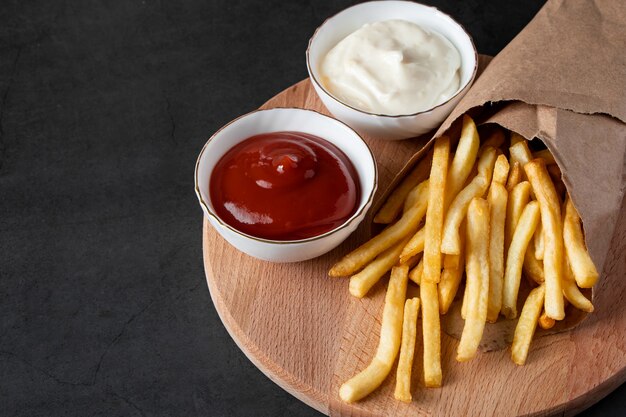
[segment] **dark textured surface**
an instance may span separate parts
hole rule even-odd
[[[283,391],[252,366],[228,336],[213,307],[204,278],[201,249],[201,212],[194,197],[192,175],[196,155],[208,136],[228,120],[253,109],[284,88],[306,77],[304,53],[309,36],[325,18],[349,5],[349,1],[300,2],[268,1],[241,2],[219,1],[11,1],[0,2],[0,380],[0,414],[8,416],[315,416],[320,415]],[[463,23],[472,35],[480,52],[495,55],[530,20],[542,3],[538,1],[432,1]],[[618,416],[626,410],[625,385],[587,412],[586,416]]]

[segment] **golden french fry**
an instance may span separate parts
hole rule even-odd
[[[446,192],[444,210],[448,207],[454,198],[463,187],[475,163],[478,152],[480,140],[474,121],[467,115],[463,115],[463,124],[461,134],[453,160],[449,168],[446,184]]]
[[[522,138],[522,140],[514,144],[509,148],[510,156],[512,160],[518,162],[523,166],[532,160],[532,154],[529,149],[526,140]]]
[[[545,280],[545,276],[543,268],[543,262],[539,260],[535,257],[535,253],[534,242],[531,240],[528,245],[526,252],[524,256],[523,267],[523,271],[526,276],[531,279],[538,284],[542,284]]]
[[[495,148],[487,147],[479,159],[478,164],[478,174],[456,197],[451,204],[447,214],[446,213],[443,229],[443,237],[441,243],[441,252],[448,254],[458,255],[460,250],[459,228],[462,221],[465,217],[471,200],[477,197],[482,197],[487,190],[490,183],[496,158],[496,152]]]
[[[562,268],[564,252],[563,245],[563,229],[559,199],[544,162],[539,158],[524,165],[524,169],[539,204],[544,232],[544,257],[543,261],[545,278],[545,310],[547,315],[556,320],[561,320],[565,317],[562,287]]]
[[[510,169],[509,163],[505,155],[501,154],[497,158],[494,166],[493,173],[492,183],[498,183],[504,186],[506,184],[509,172],[509,167]]]
[[[535,252],[534,257],[538,260],[543,260],[544,252],[545,248],[544,247],[544,233],[541,221],[538,224],[533,237],[534,243],[534,250]]]
[[[532,160],[532,154],[528,147],[528,141],[521,136],[516,133],[516,137],[521,140],[514,142],[512,139],[511,146],[509,149],[510,158],[512,163],[516,162],[520,163],[523,172],[525,175],[524,168],[523,170],[524,165]],[[535,198],[534,193],[531,186],[530,194],[533,199]],[[513,134],[512,137],[513,140]]]
[[[412,238],[407,244],[400,255],[400,263],[402,264],[407,262],[411,258],[423,251],[424,243],[424,228],[421,228]],[[425,180],[416,187],[414,189],[407,198],[404,210],[409,211],[411,207],[428,203],[429,180]]]
[[[385,300],[382,318],[379,343],[377,350],[370,364],[362,371],[341,386],[339,392],[340,397],[344,402],[351,403],[359,400],[366,396],[379,387],[390,372],[399,350],[401,342],[403,315],[403,306],[406,295],[408,266],[400,266],[392,269]]]
[[[419,188],[422,183],[421,183],[417,185],[419,186],[414,187],[408,195],[405,201],[404,200],[404,205],[402,211],[402,213],[406,213],[410,208],[414,206],[418,199],[420,195],[419,190]]]
[[[531,188],[529,182],[523,181],[514,187],[509,196],[507,207],[507,212],[505,226],[505,256],[508,252],[515,228],[523,210],[530,199],[530,194]],[[526,275],[538,283],[544,282],[543,264],[534,257],[534,246],[531,240],[524,258],[523,270]],[[531,257],[529,251],[531,247],[533,248]]]
[[[594,311],[594,307],[590,300],[587,299],[581,292],[576,284],[574,276],[567,258],[565,258],[563,265],[563,294],[567,301],[568,301],[575,307],[583,311],[590,313]]]
[[[411,258],[418,254],[424,250],[424,242],[425,232],[424,228],[420,228],[407,243],[402,250],[399,256],[399,260],[400,264],[404,264]]]
[[[459,259],[459,255],[444,254],[443,257],[443,268],[446,269],[453,269],[458,268],[460,260]],[[462,238],[463,234],[461,234]]]
[[[523,210],[529,201],[530,195],[530,182],[524,181],[515,186],[510,193],[507,204],[507,211],[505,225],[505,250],[507,253],[516,227]]]
[[[396,264],[400,253],[408,240],[407,237],[390,248],[384,251],[363,269],[359,272],[350,278],[349,290],[352,295],[358,298],[364,297],[367,293],[380,279],[384,275]]]
[[[466,281],[470,283],[475,282],[468,289],[468,300],[465,323],[457,351],[457,361],[468,361],[475,356],[482,337],[487,316],[490,272],[489,259],[489,238],[490,232],[489,205],[485,199],[474,198],[469,206],[467,216],[467,231],[466,244],[467,248],[466,273]]]
[[[508,194],[503,184],[495,181],[495,174],[488,195],[488,201],[490,209],[490,228],[489,251],[489,292],[487,318],[488,322],[496,322],[502,305],[502,295],[504,279],[504,241],[505,221],[507,206]]]
[[[547,315],[544,310],[538,319],[538,323],[541,328],[545,330],[550,329],[556,324],[555,320],[547,316]]]
[[[526,139],[518,133],[511,131],[510,137],[510,141],[511,147],[519,142],[526,142]]]
[[[597,282],[599,275],[597,270],[587,250],[584,240],[580,218],[578,213],[571,200],[568,195],[565,205],[565,212],[563,222],[563,237],[566,255],[574,275],[577,284],[582,288],[590,288]]]
[[[515,162],[511,164],[510,171],[506,186],[507,191],[510,193],[517,184],[521,182],[522,178],[522,170],[521,166],[519,162]]]
[[[344,257],[332,267],[329,272],[329,276],[334,277],[348,276],[356,272],[373,259],[385,250],[391,247],[404,238],[415,232],[419,224],[426,212],[426,202],[422,202],[409,210],[394,224],[390,226],[374,237]]]
[[[417,204],[421,199],[426,198],[428,201],[428,180],[424,180],[415,186],[411,191],[404,201],[404,206],[402,209],[402,213],[404,214]],[[426,197],[423,196],[426,194]]]
[[[460,264],[457,268],[451,268],[442,270],[441,280],[438,286],[439,292],[440,313],[445,314],[447,313],[455,297],[464,273],[464,265]],[[464,259],[464,250],[462,249],[460,257]]]
[[[420,285],[423,272],[424,263],[423,262],[423,258],[421,258],[418,264],[410,271],[409,275],[409,279],[418,285]]]
[[[418,162],[411,172],[391,194],[374,218],[374,222],[386,224],[392,223],[400,213],[406,199],[411,190],[421,182],[428,178],[432,156],[432,152],[429,152],[422,160]]]
[[[402,336],[399,360],[397,369],[396,384],[394,394],[395,399],[405,402],[409,402],[412,400],[411,389],[411,378],[415,347],[418,314],[420,302],[419,298],[412,298],[405,301]]]
[[[425,385],[427,387],[440,387],[442,382],[441,355],[441,333],[437,289],[437,284],[425,278],[421,281],[420,290],[422,309],[423,339],[423,348],[424,360],[423,364]]]
[[[450,141],[448,137],[443,136],[435,140],[433,158],[430,176],[429,195],[425,227],[425,237],[423,261],[424,261],[423,274],[424,279],[436,283],[440,281],[441,265],[441,238],[443,225],[444,213],[445,194],[450,150]]]
[[[563,284],[563,296],[575,307],[580,310],[585,311],[588,313],[593,313],[593,304],[580,291],[576,285],[576,282],[572,281],[564,281]]]
[[[422,258],[422,256],[421,254],[417,254],[419,255],[414,256],[409,259],[404,263],[402,265],[406,265],[411,269],[418,265]],[[398,261],[397,265],[401,265],[399,262]]]
[[[502,306],[501,313],[508,318],[515,318],[517,315],[517,300],[520,284],[523,260],[529,243],[539,220],[540,212],[539,203],[532,201],[526,205],[517,225],[508,252],[506,260]]]
[[[465,259],[466,233],[461,233],[461,240],[460,255],[445,255],[444,260],[444,268],[441,275],[441,279],[438,286],[439,304],[440,314],[446,314],[450,307],[456,295],[465,269]],[[457,262],[448,266],[445,265],[445,259],[450,256],[455,258]],[[461,230],[466,230],[465,220],[461,225]]]
[[[540,158],[543,159],[546,164],[547,165],[551,165],[556,164],[555,158],[552,154],[548,149],[546,149],[532,153],[534,159]]]
[[[411,190],[406,199],[404,203],[403,212],[404,213],[411,209],[411,208],[415,206],[421,201],[427,201],[428,197],[428,187],[429,181],[427,178]]]
[[[529,349],[544,303],[545,289],[544,284],[533,289],[530,293],[525,302],[515,330],[511,351],[512,361],[518,365],[524,365],[528,355]]]

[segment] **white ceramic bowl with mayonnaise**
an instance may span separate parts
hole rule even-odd
[[[478,66],[478,57],[476,49],[470,36],[463,27],[446,14],[433,7],[407,1],[373,1],[353,6],[326,20],[315,32],[310,40],[306,54],[307,66],[311,82],[323,103],[336,118],[344,122],[362,134],[381,139],[396,140],[411,138],[428,132],[438,127],[467,92],[474,80]],[[393,115],[376,114],[358,109],[335,98],[321,83],[322,78],[320,68],[323,60],[330,50],[336,46],[341,40],[366,24],[370,23],[396,19],[405,20],[416,24],[428,30],[439,33],[452,43],[461,56],[460,85],[457,91],[448,99],[432,108],[411,114]]]
[[[357,227],[364,218],[372,203],[377,187],[377,169],[374,157],[369,147],[357,133],[345,124],[337,120],[314,111],[294,108],[277,108],[268,110],[258,110],[242,116],[229,123],[216,132],[206,143],[202,149],[197,160],[195,170],[195,191],[200,204],[209,222],[221,236],[237,249],[251,256],[264,260],[275,262],[295,262],[314,258],[331,250],[344,241]],[[358,176],[361,191],[357,209],[353,215],[339,226],[321,235],[299,240],[273,240],[260,238],[243,233],[219,218],[214,209],[209,192],[210,177],[216,164],[227,151],[237,144],[252,136],[276,131],[297,131],[315,135],[335,145],[346,155],[353,165]]]

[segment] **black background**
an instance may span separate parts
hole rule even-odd
[[[351,1],[139,1],[4,1],[0,5],[0,414],[8,416],[316,416],[320,415],[282,390],[252,366],[229,337],[216,314],[205,283],[201,250],[202,214],[193,193],[193,169],[196,156],[207,137],[226,122],[257,107],[283,89],[306,77],[304,53],[310,35],[325,18],[350,5]],[[497,54],[526,24],[541,6],[541,1],[475,1],[428,1],[454,16],[471,32],[480,53]],[[586,416],[618,416],[626,409],[626,385],[586,412]]]

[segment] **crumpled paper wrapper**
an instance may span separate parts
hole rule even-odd
[[[553,154],[563,174],[563,180],[583,221],[587,247],[601,274],[624,196],[626,167],[626,2],[618,0],[553,0],[548,2],[520,34],[500,53],[493,59],[462,100],[434,135],[433,139],[458,128],[461,115],[468,112],[479,125],[493,123],[519,133],[528,139],[540,138]],[[517,320],[501,320],[496,324],[487,324],[481,346],[483,350],[499,349],[510,345]],[[460,316],[460,301],[442,319],[443,330],[455,337],[460,337],[464,322]],[[568,330],[579,324],[587,315],[570,307],[564,320],[548,331],[539,330],[537,336]],[[393,183],[391,190],[432,144],[432,139],[423,150],[415,154]],[[519,299],[522,304],[528,289],[522,286]],[[460,287],[458,297],[464,293]]]

